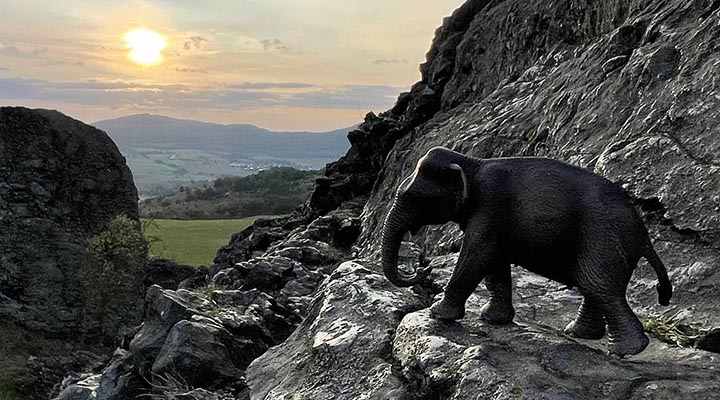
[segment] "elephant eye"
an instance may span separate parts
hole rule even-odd
[[[435,180],[445,180],[448,176],[447,171],[443,168],[439,168],[435,166],[429,166],[422,171],[424,176],[430,179]]]

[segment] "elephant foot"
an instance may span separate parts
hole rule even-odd
[[[600,323],[582,323],[582,321],[576,319],[567,324],[564,330],[565,334],[577,338],[595,340],[600,339],[605,336],[606,331],[604,321]]]
[[[609,353],[619,356],[622,358],[640,353],[649,345],[649,339],[644,333],[640,332],[635,335],[628,335],[620,338],[616,338],[611,335],[610,339],[608,343]]]
[[[494,302],[491,300],[481,308],[481,318],[491,324],[500,325],[512,323],[515,313],[513,306],[509,304]]]
[[[430,309],[430,315],[434,318],[442,320],[455,320],[462,319],[465,314],[465,309],[464,304],[456,304],[449,301],[444,298],[442,300],[434,304]]]

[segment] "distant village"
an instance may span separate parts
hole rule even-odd
[[[251,161],[249,162],[234,162],[229,164],[229,166],[235,168],[240,168],[249,171],[262,171],[268,169],[282,167],[290,167],[301,170],[311,170],[312,168],[308,166],[289,163],[277,162],[278,161],[270,162]]]

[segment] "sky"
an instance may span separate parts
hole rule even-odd
[[[330,130],[359,123],[368,111],[383,111],[392,106],[398,95],[419,79],[418,65],[424,61],[435,30],[464,0],[41,0],[0,0],[0,104],[56,109],[88,123],[138,113],[148,113],[220,123],[249,123],[273,130]],[[166,42],[160,62],[143,66],[132,59],[126,33],[141,28],[158,32]]]

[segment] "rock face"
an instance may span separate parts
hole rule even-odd
[[[582,1],[469,0],[438,28],[427,62],[421,66],[422,78],[408,94],[401,95],[395,108],[377,116],[370,114],[350,139],[354,146],[344,158],[329,167],[310,204],[323,212],[339,201],[371,190],[363,215],[359,259],[337,269],[321,286],[304,321],[287,341],[265,353],[248,367],[247,374],[252,399],[331,398],[345,399],[390,398],[474,399],[479,398],[669,398],[683,396],[706,399],[716,398],[720,383],[714,373],[720,366],[717,355],[700,349],[713,349],[716,330],[703,335],[696,349],[678,348],[653,339],[647,350],[627,361],[606,356],[606,341],[575,340],[562,334],[564,325],[575,317],[580,298],[577,293],[518,268],[514,268],[516,324],[498,327],[481,322],[478,315],[488,296],[482,285],[469,301],[467,318],[453,324],[431,320],[425,309],[443,288],[455,263],[462,235],[455,225],[423,228],[412,240],[434,261],[433,284],[408,290],[388,287],[376,272],[382,222],[397,186],[431,147],[442,145],[476,157],[545,156],[560,159],[598,172],[621,185],[637,203],[676,290],[670,308],[657,306],[654,272],[642,261],[627,292],[632,306],[640,316],[679,317],[706,330],[720,326],[720,136],[715,122],[720,114],[717,95],[719,54],[715,45],[720,34],[720,8],[715,1],[644,0]],[[367,302],[381,304],[367,312]]]
[[[98,234],[108,226],[112,218],[121,213],[137,219],[137,194],[130,172],[117,148],[105,133],[54,111],[2,107],[0,111],[0,317],[7,318],[27,327],[55,334],[76,333],[82,316],[83,297],[80,271],[88,237]],[[137,308],[123,310],[117,317],[131,324],[136,323],[142,314],[141,298]]]

